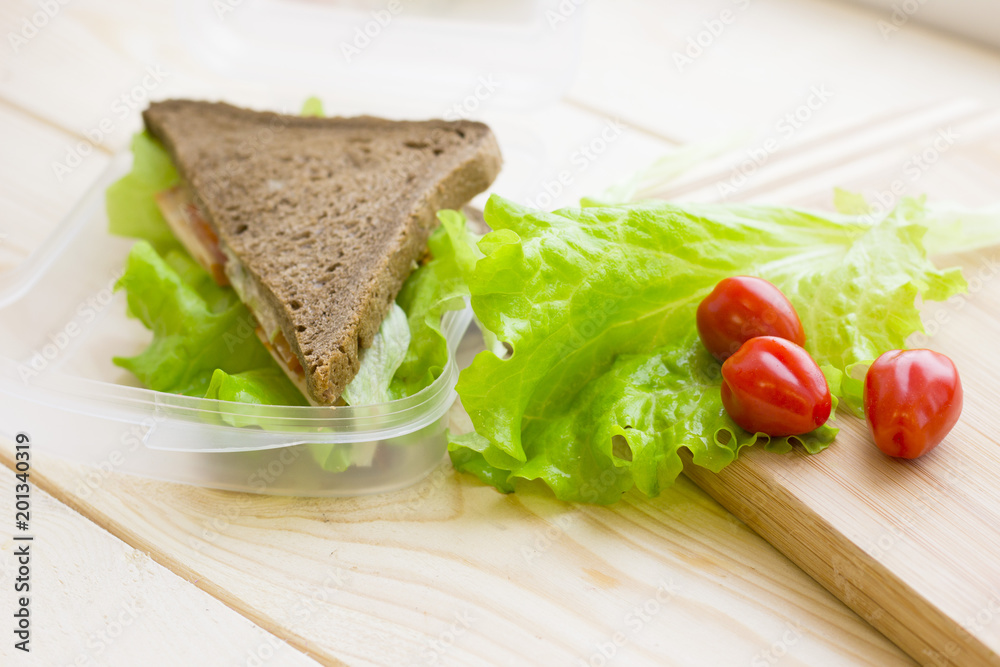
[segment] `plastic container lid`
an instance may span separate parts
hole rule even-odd
[[[297,84],[324,98],[387,95],[413,104],[428,103],[434,115],[474,115],[479,106],[487,103],[509,109],[523,109],[559,100],[571,84],[579,58],[584,0],[347,0],[322,2],[305,0],[176,0],[183,41],[196,57],[228,78],[275,85]],[[442,100],[450,106],[441,111]]]

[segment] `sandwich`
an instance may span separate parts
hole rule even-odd
[[[492,184],[503,162],[494,135],[485,124],[468,121],[392,121],[372,117],[334,118],[293,116],[242,109],[222,103],[172,100],[151,104],[142,116],[147,130],[166,149],[180,177],[180,183],[155,195],[157,205],[177,238],[219,285],[231,285],[255,320],[256,333],[289,378],[313,405],[334,405],[358,372],[365,350],[371,346],[402,285],[424,255],[440,209],[460,208]]]

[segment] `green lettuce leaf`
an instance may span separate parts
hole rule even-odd
[[[262,405],[286,405],[291,406],[306,405],[304,398],[297,388],[290,382],[285,374],[276,364],[234,374],[230,374],[221,369],[215,369],[204,398],[240,403]]]
[[[205,396],[210,393],[212,398],[262,403],[279,400],[284,404],[299,405],[304,403],[301,394],[281,370],[255,334],[253,318],[231,289],[219,287],[206,272],[184,252],[175,249],[162,258],[149,243],[140,240],[131,250],[126,263],[126,270],[116,286],[127,291],[128,310],[153,332],[153,340],[144,351],[133,357],[114,357],[115,364],[130,371],[148,387],[155,390],[192,396]]]
[[[450,354],[447,341],[441,329],[441,318],[447,311],[464,309],[469,292],[464,275],[473,269],[481,254],[474,245],[480,238],[468,230],[465,216],[455,211],[446,210],[438,213],[441,225],[432,235],[428,244],[432,259],[414,272],[403,286],[397,298],[397,304],[407,313],[410,330],[410,345],[390,387],[390,394],[394,399],[408,396],[430,385],[443,371]]]
[[[314,96],[307,99],[303,104],[300,114],[301,116],[310,117],[324,117],[324,113],[322,101],[317,97]]]
[[[171,188],[179,183],[179,175],[166,151],[147,131],[135,134],[132,141],[133,165],[131,172],[110,186],[105,193],[106,207],[110,232],[117,235],[144,239],[161,251],[179,245],[156,203],[154,197],[157,192]]]
[[[361,365],[357,374],[344,390],[342,397],[348,405],[372,405],[386,402],[392,398],[389,393],[391,383],[409,348],[411,332],[406,313],[398,304],[393,304],[389,313],[382,323],[371,347],[364,351]]]
[[[763,440],[772,451],[785,451],[798,442],[814,453],[830,443],[836,431],[829,424],[806,436],[779,439],[745,432],[730,421],[720,403],[720,366],[699,346],[694,319],[696,307],[720,279],[738,274],[758,275],[774,282],[796,306],[807,335],[806,347],[832,378],[843,378],[849,367],[904,345],[905,337],[922,329],[915,298],[945,299],[966,287],[958,270],[938,271],[929,261],[921,241],[926,229],[897,212],[877,222],[862,216],[813,213],[780,207],[650,203],[618,206],[590,206],[547,213],[529,209],[495,196],[487,203],[486,218],[494,230],[477,244],[484,256],[466,274],[474,310],[481,323],[514,350],[509,360],[483,351],[460,376],[458,390],[476,433],[452,438],[450,449],[455,466],[510,492],[519,480],[542,480],[562,499],[610,504],[633,485],[654,496],[681,471],[680,447],[689,449],[695,464],[717,471],[735,459],[740,449]],[[843,381],[832,388],[843,396]]]
[[[848,191],[840,188],[834,188],[833,202],[835,210],[841,213],[851,215],[865,215],[870,213],[871,209],[865,197],[860,193]]]

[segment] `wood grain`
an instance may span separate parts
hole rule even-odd
[[[601,664],[602,653],[614,650],[617,664],[652,665],[747,664],[763,656],[782,654],[781,665],[912,664],[900,651],[686,480],[653,502],[631,495],[611,509],[558,503],[543,492],[504,496],[443,465],[419,486],[392,494],[348,499],[297,499],[244,495],[155,482],[114,474],[85,498],[73,493],[88,468],[40,457],[35,467],[41,483],[67,503],[268,630],[326,664],[375,665],[443,664],[447,665]]]
[[[0,533],[0,571],[5,582],[0,611],[6,619],[13,618],[16,597],[11,583],[19,567],[13,551],[19,545],[30,544],[30,583],[31,638],[29,654],[13,649],[13,640],[7,637],[0,644],[0,660],[7,665],[141,665],[155,659],[158,664],[203,664],[226,665],[245,664],[255,656],[262,664],[305,667],[316,663],[155,562],[148,555],[129,546],[37,488],[31,495],[31,542],[13,542],[10,528],[15,487],[14,472],[0,468],[0,497],[6,513]]]

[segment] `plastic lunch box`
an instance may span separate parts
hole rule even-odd
[[[447,313],[442,324],[453,353],[444,372],[433,384],[413,396],[385,404],[357,407],[296,407],[254,406],[167,394],[124,384],[136,381],[110,362],[115,354],[133,354],[142,349],[150,336],[139,323],[126,317],[124,295],[111,291],[132,241],[109,236],[104,208],[104,189],[128,170],[130,155],[119,156],[91,191],[32,258],[13,272],[0,276],[0,351],[0,435],[12,439],[17,432],[28,431],[37,449],[75,461],[97,465],[80,483],[94,484],[113,471],[224,489],[287,495],[350,495],[391,490],[416,482],[440,462],[445,450],[445,430],[458,372],[454,351],[473,317],[469,309]],[[366,462],[336,473],[322,470],[310,448],[337,449],[345,460]]]
[[[109,236],[104,208],[104,189],[129,169],[131,155],[119,155],[70,215],[39,243],[20,243],[28,230],[14,228],[2,250],[21,245],[23,258],[9,271],[0,270],[0,437],[11,439],[19,432],[29,432],[35,449],[94,466],[81,477],[79,493],[84,494],[112,472],[127,472],[157,479],[223,489],[283,495],[340,496],[389,491],[417,482],[439,464],[446,450],[445,432],[458,372],[454,353],[472,318],[470,309],[448,313],[442,323],[453,354],[441,377],[415,396],[381,405],[331,408],[252,406],[154,392],[137,386],[134,377],[110,363],[113,356],[136,354],[152,335],[125,314],[125,296],[112,290],[133,240]],[[509,111],[562,94],[571,79],[581,24],[575,0],[513,0],[509,4],[472,0],[408,0],[388,25],[378,26],[387,0],[348,0],[320,3],[291,0],[246,0],[216,3],[176,0],[181,33],[196,57],[234,82],[246,78],[275,90],[290,74],[302,77],[301,92],[336,101],[335,111],[394,114],[403,101],[408,116],[442,115],[442,100],[456,102],[456,115],[476,117],[474,92],[483,73],[502,83],[488,102]],[[508,179],[540,165],[536,140],[497,128],[510,174],[502,174],[505,195],[517,197],[519,187]],[[376,32],[355,67],[346,68],[337,44],[361,40],[356,30]],[[329,472],[316,463],[316,451],[339,454],[352,464],[340,472]],[[223,4],[233,9],[225,17],[216,16]]]

